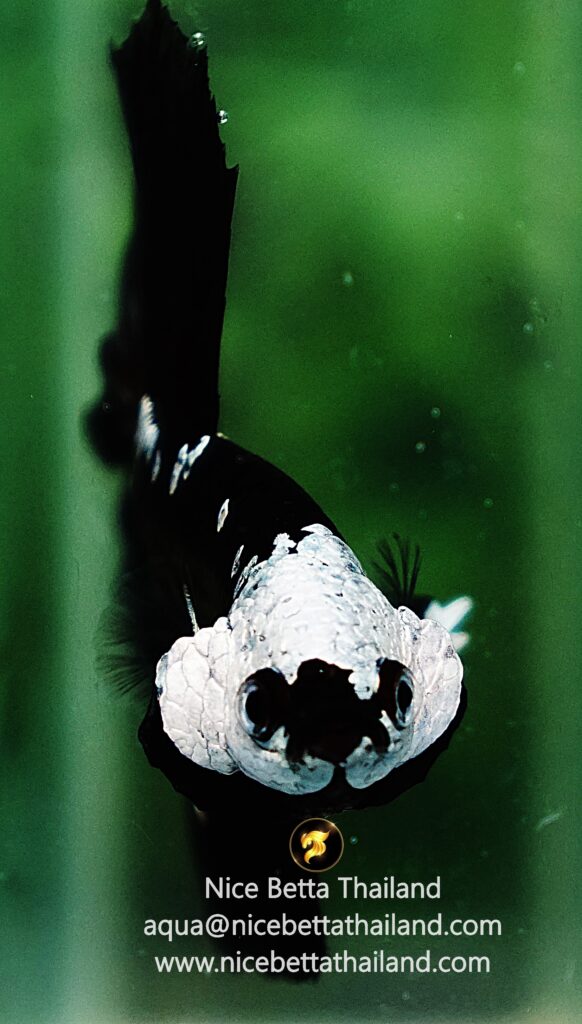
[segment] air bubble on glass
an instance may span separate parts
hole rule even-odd
[[[487,509],[491,509],[493,507],[494,503],[493,499],[490,497],[486,497],[483,502],[483,506]]]
[[[441,415],[441,410],[439,407],[435,406],[431,408],[431,410],[430,414],[433,419],[439,419]]]
[[[426,448],[427,447],[425,442],[423,441],[418,441],[415,445],[415,451],[419,454],[421,454],[425,452]]]
[[[519,78],[524,76],[526,71],[526,67],[524,63],[518,60],[513,66],[513,74]]]
[[[351,287],[354,283],[354,278],[352,272],[349,270],[345,270],[342,275],[342,284],[346,287]]]
[[[527,321],[529,322],[524,323],[522,329],[524,334],[528,335],[532,335],[534,332],[534,325],[531,321]]]
[[[206,39],[204,33],[197,31],[191,35],[189,41],[189,45],[191,49],[196,50],[200,50],[204,48],[206,44]]]

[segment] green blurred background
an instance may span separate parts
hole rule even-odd
[[[131,216],[129,164],[106,53],[110,38],[121,41],[141,6],[134,0],[15,2],[0,9],[2,66],[2,395],[2,627],[0,892],[2,900],[1,1019],[11,1023],[114,1024],[129,1021],[578,1021],[582,1004],[579,985],[580,595],[582,535],[580,425],[582,275],[580,6],[572,0],[502,0],[472,5],[453,0],[305,0],[177,2],[171,7],[186,31],[206,32],[214,93],[230,115],[222,136],[241,173],[235,217],[222,373],[223,431],[296,477],[329,512],[368,567],[379,538],[396,530],[422,544],[422,588],[444,599],[468,591],[475,599],[471,647],[465,658],[469,706],[463,725],[425,783],[387,807],[342,816],[338,823],[349,839],[342,874],[443,880],[442,911],[459,917],[501,917],[505,934],[494,940],[459,940],[442,951],[490,954],[492,974],[451,976],[335,975],[303,988],[255,977],[157,975],[151,955],[167,951],[141,934],[145,917],[194,917],[201,909],[184,803],[146,762],[135,735],[142,708],[111,693],[94,668],[98,620],[107,603],[119,548],[115,526],[117,481],[94,461],[82,437],[78,415],[96,394],[95,346],[114,321],[118,271]]]

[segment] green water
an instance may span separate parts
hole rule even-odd
[[[489,954],[490,975],[334,975],[302,989],[257,977],[157,975],[142,928],[147,917],[194,917],[201,911],[184,808],[164,778],[149,768],[134,736],[142,709],[111,694],[94,669],[94,634],[109,593],[117,554],[115,479],[95,462],[82,440],[78,413],[96,394],[95,345],[114,320],[117,273],[130,220],[130,170],[105,51],[111,37],[122,39],[139,3],[21,0],[0,10],[3,81],[2,240],[2,628],[0,892],[2,896],[1,1019],[11,1023],[116,1024],[131,1021],[579,1021],[579,942],[580,643],[578,621],[582,535],[580,425],[582,277],[580,9],[568,0],[468,4],[430,0],[416,4],[373,0],[174,4],[186,31],[202,28],[208,37],[213,88],[230,117],[222,135],[241,170],[234,229],[222,377],[223,431],[297,477],[333,518],[368,567],[378,539],[395,529],[422,544],[424,589],[444,598],[468,591],[476,602],[465,666],[470,705],[462,727],[426,782],[387,807],[342,816],[339,823],[348,841],[343,874],[442,880],[444,914],[501,919],[502,937],[458,940],[451,952]],[[369,939],[351,942],[355,952],[369,952]],[[426,940],[413,940],[405,951],[423,951]],[[345,912],[337,897],[327,910]]]

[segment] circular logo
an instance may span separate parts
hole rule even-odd
[[[292,858],[299,867],[311,872],[320,872],[327,871],[338,863],[343,853],[344,843],[341,832],[333,822],[323,818],[311,818],[302,822],[295,827],[291,835],[289,845]]]

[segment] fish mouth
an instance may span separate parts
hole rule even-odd
[[[349,756],[361,743],[366,733],[372,731],[369,729],[363,732],[361,728],[356,729],[351,725],[347,723],[334,726],[304,742],[304,752],[318,759],[327,761],[336,766],[343,765]],[[378,737],[381,742],[376,744],[370,743],[371,748],[375,748],[379,754],[388,750],[389,738],[385,730],[380,726],[384,735]],[[291,737],[287,749],[288,760],[292,761],[297,759],[289,749],[291,742]]]
[[[290,763],[299,763],[308,755],[336,766],[343,764],[353,751],[359,747],[365,737],[370,739],[370,748],[383,755],[388,749],[391,739],[381,720],[382,709],[377,698],[363,699],[359,697],[350,678],[351,671],[317,659],[301,663],[294,684],[289,688],[291,697],[286,724],[288,738],[286,756]]]

